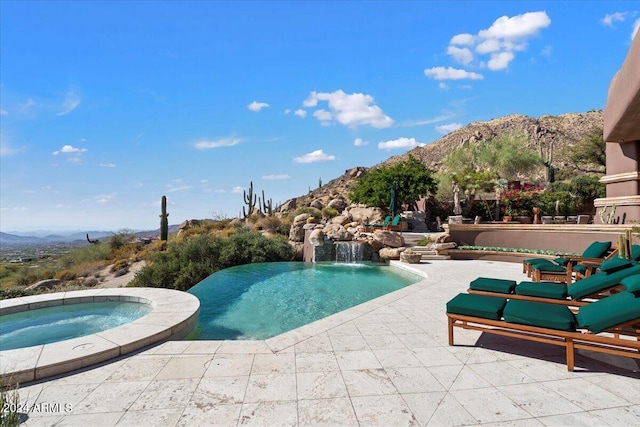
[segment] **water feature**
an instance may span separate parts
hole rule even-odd
[[[346,242],[336,242],[335,246],[336,257],[335,262],[356,263],[364,261],[365,250],[365,246],[368,246],[368,244],[359,242],[348,241]]]
[[[266,339],[296,328],[420,281],[422,277],[391,266],[374,265],[370,263],[350,264],[330,262],[313,263],[281,262],[249,264],[233,267],[215,273],[192,288],[188,292],[198,297],[201,303],[196,332],[188,338],[205,340],[212,339]]]
[[[6,350],[52,343],[92,334],[116,327],[140,318],[151,311],[152,307],[146,304],[120,301],[120,302],[81,303],[77,304],[61,305],[34,310],[29,310],[1,316],[0,327],[0,350]]]

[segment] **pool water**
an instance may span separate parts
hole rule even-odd
[[[188,292],[198,297],[201,303],[196,331],[187,339],[212,340],[235,339],[266,339],[299,327],[422,280],[420,276],[393,267],[368,264],[278,262],[241,265],[216,272],[192,288]]]
[[[130,302],[102,302],[100,303],[83,303],[57,306],[27,311],[1,316],[0,325],[0,350],[6,350],[52,343],[101,332],[138,319],[151,311],[151,307],[145,304]]]

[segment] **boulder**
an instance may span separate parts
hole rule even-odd
[[[50,289],[58,285],[61,281],[57,279],[46,279],[37,282],[27,287],[26,290],[33,290],[37,289],[44,288]]]
[[[384,211],[380,208],[376,207],[368,207],[360,205],[353,205],[348,208],[348,211],[352,217],[354,221],[357,221],[361,223],[365,223],[368,219],[369,223],[382,223],[384,219],[385,215]]]
[[[285,212],[290,211],[296,209],[297,205],[296,199],[294,198],[295,199],[291,199],[282,204],[280,208],[280,212]]]
[[[343,214],[335,217],[331,219],[330,223],[335,224],[344,225],[349,223],[353,220],[351,216],[348,214]]]
[[[353,239],[353,235],[345,229],[346,228],[339,224],[330,224],[325,226],[323,230],[324,234],[330,239],[334,241],[350,241]]]
[[[385,259],[393,259],[395,260],[400,259],[400,254],[403,252],[404,248],[383,248],[379,250],[379,254],[380,258]]]
[[[324,244],[324,234],[322,230],[323,229],[315,229],[310,233],[309,238],[309,242],[315,247],[320,246]]]
[[[314,199],[310,204],[310,208],[311,207],[321,210],[324,206],[322,202],[318,199]]]
[[[373,239],[379,242],[383,245],[387,247],[392,247],[394,248],[403,247],[405,242],[403,236],[398,233],[394,231],[384,230],[376,230],[373,234]]]
[[[291,226],[289,236],[289,240],[295,242],[304,242],[304,228],[303,228],[306,224],[306,220],[313,216],[309,214],[305,213],[296,216]]]
[[[452,242],[452,239],[450,235],[451,234],[445,233],[442,234],[436,237],[435,242],[436,243],[445,243]]]
[[[346,200],[341,197],[339,197],[332,200],[328,203],[327,207],[332,208],[338,211],[338,212],[342,212],[347,206],[348,205]]]

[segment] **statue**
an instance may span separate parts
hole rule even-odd
[[[455,215],[459,215],[462,213],[462,209],[460,203],[460,189],[458,183],[454,181],[453,186],[453,196],[454,206],[453,211]]]

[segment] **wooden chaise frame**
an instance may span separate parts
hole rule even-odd
[[[468,288],[467,293],[471,294],[520,300],[535,302],[539,302],[574,307],[579,307],[587,305],[600,299],[607,296],[607,293],[616,293],[625,289],[623,285],[617,284],[581,298],[577,300],[563,299],[557,299],[524,295],[517,294],[513,293],[507,294],[497,292],[469,289]]]
[[[607,330],[612,336],[606,336],[579,331],[573,332],[510,323],[500,320],[494,320],[462,315],[447,313],[448,319],[448,331],[449,345],[454,345],[454,327],[478,331],[566,347],[566,363],[569,371],[574,371],[575,349],[584,349],[603,353],[640,359],[640,318],[634,320]],[[621,338],[621,335],[628,336],[632,339]]]

